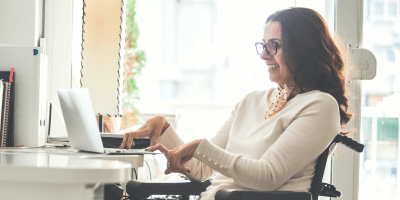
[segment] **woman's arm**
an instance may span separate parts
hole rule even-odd
[[[328,146],[333,139],[340,131],[340,119],[338,106],[332,97],[321,100],[316,100],[301,111],[271,147],[262,155],[260,159],[252,159],[231,153],[215,145],[205,138],[198,146],[195,152],[194,157],[211,168],[228,177],[233,178],[236,184],[247,188],[259,190],[275,190],[281,186],[312,162],[315,162],[318,157]]]
[[[235,105],[235,108],[231,112],[228,118],[217,133],[210,140],[214,145],[221,149],[225,149],[229,138],[229,133],[231,129],[232,124],[236,114],[240,106],[244,100],[247,96],[240,101]],[[199,181],[205,180],[212,176],[214,172],[213,169],[201,162],[197,159],[191,159],[184,165],[190,169],[190,173],[186,173],[186,175],[190,180]],[[183,140],[181,139],[172,126],[171,126],[166,129],[164,134],[159,138],[158,142],[168,149],[171,150],[176,149],[184,144]],[[195,149],[198,147],[196,145]]]
[[[196,159],[191,159],[184,165],[190,169],[190,173],[186,173],[186,176],[191,180],[200,181],[205,180],[212,176],[214,172],[212,169],[200,162]],[[172,150],[184,145],[184,141],[181,139],[172,126],[168,127],[164,134],[160,137],[158,142],[162,145],[167,149]]]
[[[207,179],[212,176],[214,172],[213,169],[201,162],[197,159],[191,159],[184,165],[190,169],[190,173],[186,173],[186,176],[191,180],[198,181],[202,181]],[[235,110],[233,110],[228,118],[220,129],[211,140],[213,144],[220,148],[225,149],[229,136],[230,129],[235,115]],[[184,145],[183,141],[176,132],[174,128],[171,125],[159,139],[159,143],[166,147],[167,149],[172,150]],[[194,149],[198,148],[196,146]]]
[[[229,138],[229,134],[230,130],[237,111],[243,101],[243,99],[237,103],[235,107],[231,112],[228,118],[216,134],[210,140],[213,144],[219,148],[224,149],[226,148],[227,142]],[[213,169],[201,162],[197,159],[191,159],[184,165],[190,169],[190,173],[186,173],[186,175],[190,180],[199,181],[205,180],[212,176],[214,173]],[[174,128],[171,126],[166,129],[164,134],[159,138],[159,143],[168,149],[172,150],[184,145],[183,141],[176,132]],[[196,145],[195,149],[198,147]]]
[[[184,174],[190,173],[190,169],[186,166],[184,166],[188,161],[192,160],[194,152],[197,147],[202,140],[200,139],[201,140],[196,140],[182,145],[172,150],[169,150],[164,146],[162,144],[158,144],[154,146],[147,148],[146,151],[152,151],[159,150],[166,156],[168,164],[166,165],[168,166],[166,170],[165,169],[165,174],[169,174],[173,172],[176,172]]]

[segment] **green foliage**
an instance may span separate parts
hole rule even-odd
[[[138,51],[136,54],[138,57],[138,63],[139,65],[137,69],[137,73],[140,73],[142,69],[145,65],[146,59],[146,55],[144,51],[142,50]]]
[[[132,44],[131,48],[136,49],[137,47],[137,39],[139,36],[139,32],[137,23],[135,21],[135,17],[136,13],[135,10],[136,0],[128,0],[127,7],[126,27],[127,30],[126,31],[127,34],[132,40],[130,44],[131,46]]]
[[[146,62],[146,55],[144,51],[137,49],[137,40],[140,34],[139,30],[138,25],[135,20],[135,16],[136,14],[135,10],[136,0],[128,0],[127,5],[126,27],[125,50],[125,57],[124,80],[124,103],[123,101],[124,118],[122,118],[126,122],[121,124],[125,125],[125,128],[130,126],[135,125],[138,120],[137,117],[141,115],[135,107],[134,102],[140,99],[139,94],[138,95],[139,90],[136,81],[136,75],[140,74]]]

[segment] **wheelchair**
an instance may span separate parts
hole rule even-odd
[[[345,136],[338,134],[327,148],[318,158],[314,175],[309,192],[274,191],[242,191],[220,190],[216,193],[215,198],[217,200],[275,200],[318,200],[318,196],[322,196],[340,198],[343,194],[331,184],[322,183],[322,179],[324,174],[325,168],[329,154],[329,150],[334,143],[341,143],[361,154],[364,149],[364,145]],[[151,182],[131,181],[126,184],[126,191],[129,196],[124,199],[132,200],[145,200],[152,195],[180,195],[182,200],[189,200],[190,195],[200,195],[212,182],[208,180],[203,182],[193,182],[189,181],[177,182]]]

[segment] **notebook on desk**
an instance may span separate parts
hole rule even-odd
[[[97,153],[103,153],[111,155],[132,155],[153,154],[157,154],[160,152],[148,152],[143,149],[129,149],[131,150],[112,148],[104,148],[97,122],[90,94],[89,89],[85,88],[79,89],[66,89],[58,90],[59,99],[67,131],[69,141],[71,148],[81,151]]]

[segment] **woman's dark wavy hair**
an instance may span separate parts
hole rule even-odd
[[[285,63],[291,72],[295,83],[302,93],[306,90],[319,90],[330,94],[335,98],[338,103],[340,111],[340,121],[342,129],[346,125],[353,115],[348,112],[348,100],[346,96],[346,87],[345,64],[342,52],[330,33],[327,25],[322,16],[312,9],[295,7],[278,11],[268,17],[266,23],[273,21],[280,22],[282,30],[282,44]],[[340,132],[345,135],[350,132]]]

